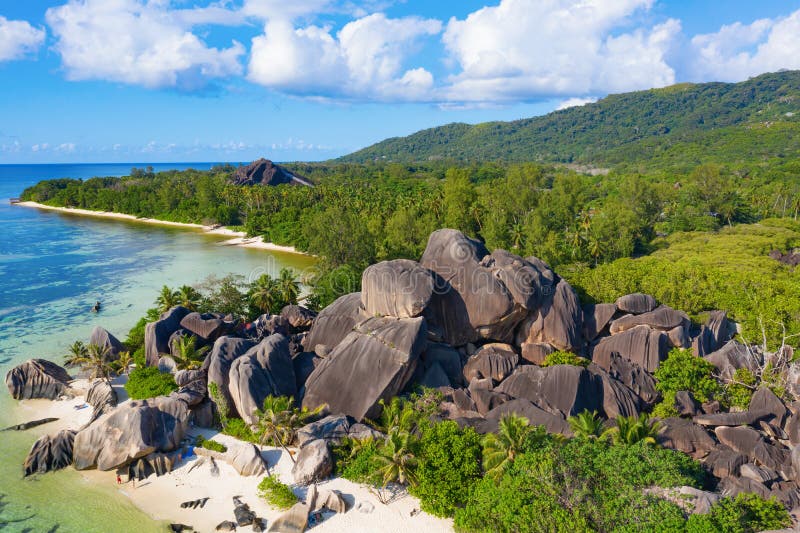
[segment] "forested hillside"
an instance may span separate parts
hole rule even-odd
[[[403,162],[448,159],[467,161],[531,161],[577,163],[651,170],[665,168],[687,170],[701,163],[747,163],[775,162],[795,158],[800,154],[800,71],[787,71],[762,75],[737,84],[716,83],[675,85],[670,87],[608,96],[596,103],[554,112],[543,116],[510,122],[492,122],[473,125],[451,124],[418,132],[407,137],[391,138],[344,157],[340,161],[359,162],[382,160]]]

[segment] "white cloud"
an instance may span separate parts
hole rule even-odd
[[[502,0],[497,7],[486,7],[472,13],[464,20],[452,18],[449,22],[443,38],[446,48],[461,70],[453,77],[446,93],[448,99],[458,101],[515,101],[559,95],[567,96],[603,93],[613,90],[629,90],[669,84],[674,81],[674,71],[665,60],[672,40],[680,30],[679,22],[670,20],[651,29],[642,28],[615,36],[612,32],[625,26],[632,16],[651,7],[653,0],[546,0],[534,3],[523,0]]]
[[[555,110],[562,110],[574,107],[579,107],[588,104],[597,102],[598,98],[594,97],[581,98],[579,97],[573,97],[568,99],[567,99],[558,104]]]
[[[16,20],[10,20],[0,15],[0,62],[21,59],[37,52],[43,43],[45,38],[45,31],[34,27],[26,21]]]
[[[786,17],[757,20],[748,25],[739,22],[724,26],[716,33],[697,35],[691,41],[694,60],[691,68],[694,79],[701,81],[715,80],[722,81],[739,81],[764,72],[800,68],[800,9]]]
[[[62,57],[62,63],[69,80],[99,79],[143,86],[150,88],[171,87],[190,90],[203,87],[212,79],[242,74],[239,58],[246,51],[240,43],[233,41],[229,48],[219,49],[207,46],[199,37],[190,31],[193,24],[210,22],[209,14],[219,17],[218,11],[193,10],[170,10],[168,0],[71,0],[63,6],[48,9],[46,19],[57,39],[55,48]]]
[[[292,94],[307,96],[408,100],[417,98],[427,93],[433,84],[433,76],[423,68],[404,69],[404,64],[412,51],[414,44],[420,37],[438,34],[442,30],[440,21],[415,17],[391,19],[379,13],[353,20],[333,36],[331,28],[312,25],[297,29],[287,20],[272,20],[267,22],[264,34],[253,39],[248,78],[256,83]]]
[[[331,0],[295,0],[291,1],[281,0],[245,0],[241,11],[246,15],[264,20],[291,20],[299,17],[321,12],[331,7]]]

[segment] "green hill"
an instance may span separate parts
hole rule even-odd
[[[740,83],[679,84],[665,88],[611,95],[593,104],[553,112],[543,116],[509,122],[491,122],[474,125],[456,123],[421,131],[406,137],[391,138],[341,158],[341,162],[365,162],[377,160],[406,162],[443,159],[470,161],[534,161],[634,167],[646,163],[648,168],[691,168],[703,162],[738,163],[797,157],[800,153],[800,71],[785,71],[762,75]]]

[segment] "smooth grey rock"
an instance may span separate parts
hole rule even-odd
[[[708,455],[704,460],[705,465],[710,469],[714,476],[721,478],[731,477],[739,475],[740,467],[749,460],[746,456],[723,445],[717,445]]]
[[[737,368],[745,368],[751,370],[755,370],[755,363],[754,359],[749,352],[747,347],[736,341],[730,341],[721,348],[703,357],[715,366],[721,378],[731,380]]]
[[[477,379],[490,378],[497,382],[503,381],[506,377],[510,375],[519,362],[519,358],[513,347],[507,344],[499,343],[492,343],[483,346],[476,353],[468,359],[463,369],[463,377],[468,382]]]
[[[665,333],[641,325],[609,337],[603,338],[594,348],[592,354],[592,360],[605,369],[610,367],[612,354],[616,353],[640,366],[649,372],[654,372],[661,361],[665,359],[670,349],[669,340]]]
[[[488,253],[484,245],[453,229],[440,229],[431,234],[419,264],[435,273],[434,279],[435,290],[426,314],[433,330],[440,331],[446,343],[457,346],[483,338],[509,342],[514,329],[525,314],[525,308],[515,303],[513,296],[502,280],[495,276],[490,268],[481,265],[481,261]]]
[[[606,328],[617,311],[616,304],[600,303],[602,304],[591,304],[583,306],[583,315],[582,330],[584,338],[587,342],[591,342],[601,334]]]
[[[107,361],[113,361],[117,360],[121,352],[125,351],[125,347],[115,336],[105,329],[99,326],[95,326],[90,334],[89,343],[96,345],[108,350],[107,353]]]
[[[781,426],[789,413],[783,402],[766,386],[760,386],[752,396],[749,406],[749,411],[767,411],[772,415],[772,419],[777,425]]]
[[[293,369],[295,377],[295,385],[298,392],[303,388],[308,378],[317,366],[322,362],[323,358],[312,352],[302,352],[292,358]]]
[[[93,382],[88,391],[85,398],[86,402],[93,407],[93,414],[90,423],[104,414],[109,412],[117,406],[118,398],[116,391],[109,382],[103,379],[100,379]]]
[[[236,410],[244,421],[249,425],[254,425],[257,420],[257,412],[263,405],[265,399],[269,396],[295,396],[297,392],[293,365],[286,336],[276,334],[268,337],[249,350],[242,356],[233,361],[229,373],[229,391]]]
[[[487,414],[484,420],[477,424],[476,430],[480,433],[488,433],[497,431],[500,420],[504,416],[512,413],[526,418],[531,425],[542,425],[550,433],[562,434],[566,436],[572,436],[571,428],[564,417],[548,412],[538,407],[531,402],[525,399],[515,399],[504,403],[493,409]]]
[[[27,456],[23,465],[24,475],[27,476],[34,474],[57,470],[64,468],[72,464],[73,458],[73,447],[75,431],[71,430],[62,430],[53,435],[45,435],[38,439],[33,445]]]
[[[187,429],[188,409],[184,402],[166,397],[157,397],[146,400],[131,401],[117,407],[77,433],[74,440],[74,464],[76,469],[83,470],[96,467],[101,470],[111,470],[139,458],[154,452],[169,452],[179,447]]]
[[[136,459],[127,466],[127,475],[128,479],[143,480],[151,475],[162,476],[172,471],[174,466],[175,458],[175,454],[151,453],[146,456]]]
[[[229,452],[227,458],[232,467],[242,476],[255,476],[264,474],[266,471],[266,466],[260,451],[255,445],[248,443],[240,446]]]
[[[721,443],[742,454],[761,465],[774,470],[779,470],[789,457],[789,452],[778,445],[769,444],[757,431],[749,427],[717,427],[714,432]]]
[[[677,450],[690,455],[697,459],[701,459],[708,455],[716,446],[714,439],[710,436],[703,427],[688,420],[676,417],[674,418],[668,418],[661,421],[661,430],[656,438],[658,444],[666,448]]]
[[[11,369],[6,375],[5,382],[11,396],[18,400],[40,398],[54,400],[60,397],[68,391],[71,378],[65,369],[58,365],[44,359],[31,359]]]
[[[216,341],[220,337],[229,333],[232,329],[233,324],[224,320],[221,314],[190,312],[180,320],[180,327],[202,340],[204,344],[210,344]]]
[[[353,329],[356,325],[367,317],[362,308],[360,291],[342,296],[321,311],[315,320],[307,336],[304,340],[304,348],[308,351],[316,352],[320,355],[316,345],[325,345],[328,349],[333,350]]]
[[[675,328],[682,327],[686,329],[690,327],[691,323],[690,319],[684,312],[675,310],[670,307],[662,305],[654,310],[643,314],[624,316],[611,322],[610,327],[610,333],[614,335],[633,328],[640,325],[644,325],[654,329],[666,332]]]
[[[288,322],[290,326],[296,330],[306,330],[310,328],[317,316],[316,312],[299,305],[288,305],[281,309],[280,315]]]
[[[581,366],[559,365],[543,368],[530,365],[517,367],[514,373],[494,389],[513,398],[522,398],[530,401],[548,412],[564,417],[576,415],[585,410],[592,411],[600,411],[602,407],[603,389],[602,379]]]
[[[523,342],[520,347],[520,352],[522,359],[537,365],[541,365],[545,361],[547,356],[555,351],[555,349],[552,345],[545,343],[533,343]]]
[[[638,395],[642,402],[642,405],[651,405],[655,403],[659,397],[659,393],[656,388],[655,384],[655,380],[652,375],[639,365],[628,359],[623,357],[616,353],[612,352],[601,360],[594,361],[590,367],[594,365],[598,366],[608,372],[612,378],[622,383]]]
[[[169,341],[172,334],[180,328],[181,321],[190,311],[186,308],[182,306],[175,306],[161,315],[158,321],[152,322],[145,325],[145,350],[146,364],[149,366],[157,366],[161,355],[170,353]]]
[[[334,444],[340,444],[343,440],[349,436],[351,425],[347,417],[343,415],[329,415],[319,420],[311,423],[304,426],[297,431],[296,438],[297,445],[301,447],[307,443],[316,440],[321,439]]]
[[[697,402],[689,391],[678,391],[675,395],[675,406],[680,416],[688,417],[692,417],[698,414],[699,411]]]
[[[232,416],[236,414],[234,405],[229,389],[229,379],[230,369],[233,361],[243,355],[257,343],[241,338],[224,336],[217,339],[214,344],[211,353],[205,359],[202,367],[207,373],[209,384],[214,383],[218,389],[220,393],[225,399],[229,408],[233,410]]]
[[[464,380],[462,372],[462,366],[461,357],[457,350],[445,344],[429,342],[426,349],[421,356],[421,365],[423,370],[425,370],[435,363],[439,365],[448,378],[452,386],[460,386],[464,385]]]
[[[385,261],[369,266],[362,272],[361,297],[362,306],[367,316],[390,316],[400,318],[412,318],[421,315],[430,302],[434,287],[434,281],[431,272],[414,261],[406,259],[398,259],[390,261]]]
[[[583,314],[578,297],[574,290],[563,278],[557,284],[552,298],[544,301],[538,311],[529,314],[520,326],[517,336],[517,345],[522,345],[528,343],[547,343],[560,350],[567,351],[580,351],[582,344],[582,324]]]
[[[321,439],[317,439],[309,442],[301,447],[292,470],[292,475],[295,483],[305,486],[315,482],[323,481],[329,477],[333,468],[333,458],[326,441]]]
[[[752,425],[756,424],[759,420],[763,420],[773,415],[767,410],[759,410],[757,411],[731,412],[701,415],[694,417],[694,421],[699,424],[705,426],[729,426]]]
[[[287,511],[282,514],[272,522],[268,530],[269,532],[280,533],[303,533],[306,529],[308,524],[309,506],[303,503],[298,502]]]
[[[656,299],[649,295],[640,293],[633,293],[621,297],[616,300],[615,304],[618,310],[623,312],[635,314],[643,314],[654,310],[657,306]]]
[[[373,418],[379,415],[381,408],[378,400],[388,400],[403,389],[413,374],[420,355],[426,349],[426,325],[423,318],[399,319],[385,317],[368,319],[357,326],[312,373],[307,380],[303,406],[313,409],[326,404],[330,413],[350,415],[359,422],[365,417]]]
[[[638,416],[640,412],[642,404],[642,400],[633,390],[623,383],[613,378],[610,374],[600,367],[594,364],[590,364],[587,368],[587,370],[601,379],[602,383],[602,412],[607,418],[612,419],[621,416]]]

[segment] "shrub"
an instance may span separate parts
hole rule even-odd
[[[378,443],[371,439],[362,442],[350,441],[345,445],[334,448],[334,455],[336,471],[344,478],[354,482],[372,485],[379,485],[382,477],[380,471],[382,466],[378,458]]]
[[[574,439],[564,442],[551,437],[541,445],[518,456],[497,481],[486,477],[474,487],[465,507],[456,511],[455,524],[458,529],[468,531],[524,531],[545,532],[606,531],[682,531],[684,522],[682,511],[676,504],[642,493],[642,489],[655,485],[668,487],[682,485],[701,486],[703,477],[702,467],[688,456],[675,451],[656,448],[641,443],[634,445],[613,445],[602,439]]]
[[[755,494],[740,494],[734,498],[724,498],[712,507],[709,513],[704,515],[693,515],[689,517],[686,526],[687,533],[714,533],[718,532],[733,533],[754,533],[759,531],[780,529],[790,526],[792,521],[784,507],[774,499],[765,500]]]
[[[735,371],[733,375],[733,381],[725,385],[724,390],[726,403],[732,407],[738,407],[744,409],[748,409],[753,392],[751,387],[755,386],[757,382],[757,378],[751,371],[746,368],[740,368]]]
[[[228,418],[223,426],[222,433],[243,441],[258,444],[260,443],[259,438],[243,420],[238,418]]]
[[[138,367],[130,373],[129,378],[125,386],[127,392],[131,399],[146,399],[169,394],[179,388],[170,373],[161,373],[157,367]]]
[[[267,476],[259,483],[258,488],[259,496],[263,498],[268,504],[276,508],[283,510],[290,508],[296,503],[298,499],[289,486],[281,482],[275,476]]]
[[[481,458],[482,454],[481,437],[471,428],[461,429],[453,420],[429,425],[422,428],[417,456],[419,460],[417,472],[417,485],[408,490],[420,499],[422,509],[438,516],[452,516],[456,510],[466,504],[473,486],[481,478]]]
[[[715,367],[709,362],[702,358],[694,356],[689,350],[673,349],[669,354],[666,360],[661,363],[653,374],[657,380],[656,387],[666,397],[671,394],[674,403],[674,394],[680,391],[690,391],[696,399],[701,402],[709,401],[712,397],[720,392],[720,386],[713,374]]]
[[[202,435],[198,435],[195,441],[195,446],[222,453],[224,453],[227,451],[227,447],[223,444],[213,440],[209,440],[205,439]]]
[[[541,365],[541,366],[545,367],[557,365],[569,365],[586,367],[590,362],[589,360],[570,352],[556,351],[547,355]]]

